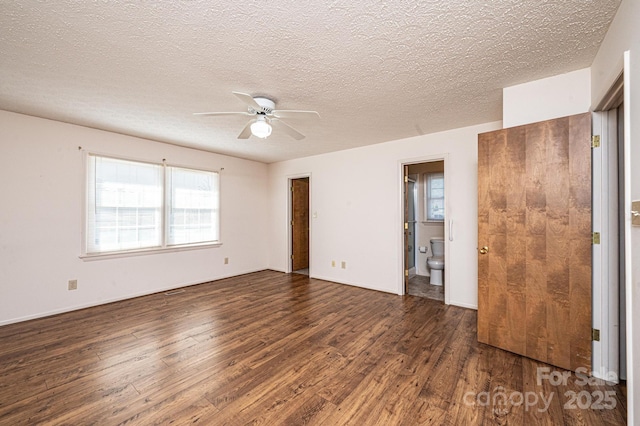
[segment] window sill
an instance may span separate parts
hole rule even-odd
[[[427,221],[423,221],[420,223],[427,225],[444,225],[444,220],[425,220]]]
[[[89,254],[83,254],[78,257],[84,261],[90,261],[108,259],[123,258],[135,256],[140,256],[153,254],[177,252],[202,249],[219,247],[223,244],[220,241],[215,243],[208,243],[194,244],[179,246],[175,246],[160,248],[143,249],[123,251]]]

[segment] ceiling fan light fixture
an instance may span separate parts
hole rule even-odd
[[[259,138],[265,139],[271,135],[272,131],[272,127],[268,122],[265,117],[260,116],[257,117],[255,122],[252,123],[250,127],[251,133],[255,136]]]
[[[247,107],[246,112],[206,112],[194,113],[194,115],[207,116],[218,116],[239,115],[252,117],[247,124],[246,123],[237,138],[243,140],[245,140],[253,136],[263,139],[268,138],[272,132],[272,122],[277,122],[277,131],[284,133],[296,140],[302,140],[306,136],[284,121],[283,118],[299,117],[305,119],[316,119],[320,118],[319,114],[315,111],[299,110],[275,110],[275,101],[262,97],[253,97],[249,94],[238,92],[233,92]]]

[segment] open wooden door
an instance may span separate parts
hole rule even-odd
[[[292,224],[292,271],[296,271],[309,268],[309,178],[292,179]]]
[[[481,134],[478,141],[478,215],[478,341],[570,370],[580,367],[591,369],[591,243],[591,114],[578,115]]]

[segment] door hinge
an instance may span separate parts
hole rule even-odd
[[[636,200],[635,199],[632,203],[631,207],[632,209],[630,213],[631,213],[631,225],[634,226],[639,226],[640,224],[640,201]]]
[[[591,142],[591,146],[592,148],[596,148],[600,147],[601,144],[600,139],[600,135],[593,135],[592,138]]]
[[[294,224],[294,221],[293,220],[290,222],[291,226],[295,225]]]
[[[408,224],[406,221],[404,224],[404,229],[407,230],[408,230]]]
[[[408,183],[409,179],[408,181],[408,177],[406,174],[404,177],[404,182],[407,183]]]
[[[290,188],[291,192],[294,192],[294,188],[292,185]]]
[[[405,276],[408,277],[409,275],[409,270],[407,269],[405,269]]]
[[[294,255],[291,255],[291,259],[293,260],[294,259]]]
[[[592,235],[592,244],[597,245],[601,244],[600,243],[600,233],[598,232],[593,232]]]
[[[592,329],[592,341],[600,341],[600,330],[598,329]]]

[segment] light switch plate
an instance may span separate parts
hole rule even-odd
[[[636,215],[632,214],[632,225],[635,226],[640,226],[640,215]],[[640,201],[632,201],[632,211],[639,212],[640,214]]]

